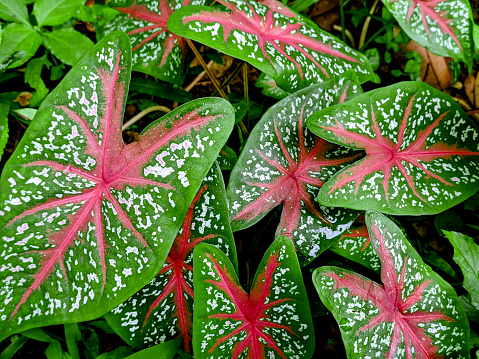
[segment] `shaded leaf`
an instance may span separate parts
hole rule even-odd
[[[230,11],[226,12],[212,9],[208,7],[188,6],[175,11],[168,22],[169,29],[177,34],[200,42],[232,56],[246,61],[272,77],[283,90],[291,92],[315,83],[321,82],[331,78],[340,76],[349,69],[355,71],[361,83],[369,80],[374,81],[376,77],[365,57],[326,32],[305,22],[297,15],[281,3],[274,0],[266,0],[259,2],[252,0],[217,0]]]
[[[143,93],[173,101],[184,103],[193,100],[194,98],[193,94],[184,90],[179,88],[175,88],[168,84],[157,81],[134,77],[131,82],[130,89],[130,93]]]
[[[120,133],[130,74],[130,45],[128,37],[118,32],[99,42],[68,74],[43,103],[2,173],[0,192],[0,241],[2,246],[0,274],[0,300],[5,304],[0,307],[0,338],[12,332],[55,323],[82,321],[99,317],[115,307],[141,288],[159,272],[184,217],[206,173],[231,132],[233,124],[233,110],[226,100],[210,98],[197,100],[176,109],[147,127],[136,142],[125,146]]]
[[[43,33],[44,46],[49,49],[52,53],[54,55],[64,63],[68,65],[72,66],[86,53],[93,47],[94,43],[86,36],[77,31],[72,28],[62,28],[60,29]]]
[[[0,160],[2,156],[5,148],[8,141],[9,134],[8,119],[8,115],[10,108],[11,107],[5,104],[1,103],[0,104]]]
[[[403,232],[390,220],[380,213],[368,212],[366,216],[366,222],[372,242],[381,259],[381,278],[383,286],[353,272],[335,267],[320,267],[313,274],[313,282],[323,303],[333,314],[338,322],[348,358],[384,357],[389,358],[450,358],[469,357],[469,325],[463,308],[453,288],[425,264],[419,255],[408,242]]]
[[[312,132],[332,142],[358,149],[365,149],[367,156],[338,173],[321,188],[317,199],[320,204],[381,211],[385,213],[414,215],[439,213],[465,200],[478,190],[479,170],[479,152],[478,129],[454,100],[426,84],[418,82],[405,82],[369,92],[347,102],[319,111],[307,119],[307,126]]]
[[[29,61],[25,69],[24,81],[37,91],[33,95],[33,97],[30,101],[30,105],[34,107],[38,107],[49,91],[44,82],[41,76],[44,64],[45,66],[46,55],[41,58],[36,58]]]
[[[250,294],[246,293],[240,286],[233,266],[227,257],[218,249],[208,244],[199,243],[194,252],[194,268],[195,301],[193,347],[196,358],[311,358],[314,347],[314,336],[308,299],[304,286],[300,269],[292,243],[287,237],[281,236],[275,240],[266,253],[258,267]]]
[[[255,84],[256,87],[262,88],[262,94],[266,96],[272,97],[281,100],[291,94],[283,90],[279,87],[277,85],[273,78],[265,73],[262,73],[258,78]]]
[[[283,234],[293,239],[301,265],[307,264],[330,246],[335,238],[342,234],[359,215],[354,211],[322,207],[318,206],[314,199],[322,185],[338,170],[362,156],[361,152],[333,145],[311,134],[306,128],[304,122],[308,116],[318,110],[340,102],[361,92],[360,87],[354,80],[344,78],[340,80],[330,80],[296,92],[269,109],[252,131],[233,171],[230,178],[227,193],[230,205],[230,218],[233,231],[246,228],[257,222],[276,206],[283,204],[281,220],[277,230],[277,235]]]
[[[237,156],[234,150],[227,146],[224,146],[219,155],[218,156],[217,160],[220,166],[221,170],[230,170],[233,168],[237,161]]]
[[[125,357],[125,359],[148,359],[155,358],[168,359],[172,359],[178,350],[181,342],[180,338],[178,338],[173,340],[156,345]]]
[[[106,315],[107,321],[126,342],[135,347],[148,346],[169,340],[178,336],[182,336],[183,348],[190,352],[191,335],[193,319],[192,314],[194,293],[193,288],[193,249],[198,243],[203,242],[211,244],[222,250],[235,265],[236,269],[236,253],[233,236],[230,227],[227,212],[226,195],[222,175],[216,162],[206,176],[199,190],[189,208],[183,223],[162,269],[153,280],[126,301],[121,304]]]

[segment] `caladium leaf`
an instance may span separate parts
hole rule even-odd
[[[199,190],[189,208],[185,218],[164,265],[159,274],[142,289],[110,312],[105,317],[114,330],[129,344],[138,347],[156,344],[183,335],[183,346],[186,351],[191,352],[190,348],[192,327],[193,289],[193,249],[200,242],[210,243],[222,250],[237,268],[235,244],[229,223],[224,183],[218,164],[214,164],[206,176]]]
[[[301,265],[307,264],[330,246],[335,238],[342,234],[358,216],[358,212],[339,209],[326,208],[318,206],[314,199],[322,185],[338,170],[362,156],[361,152],[333,145],[312,135],[306,128],[304,122],[309,115],[318,110],[343,101],[348,97],[358,94],[361,90],[356,81],[344,78],[340,80],[333,79],[301,90],[280,101],[265,114],[252,131],[236,165],[231,174],[227,191],[230,208],[231,228],[235,231],[249,227],[258,221],[276,206],[283,204],[283,210],[280,223],[277,230],[277,235],[283,234],[293,239]]]
[[[351,228],[342,235],[337,242],[334,243],[329,249],[335,253],[353,261],[361,264],[379,273],[381,266],[381,261],[379,256],[371,243],[366,224],[365,223],[359,227]]]
[[[276,239],[265,254],[257,270],[250,294],[246,293],[239,284],[238,278],[230,261],[218,248],[201,243],[194,249],[194,284],[195,288],[193,346],[195,358],[255,358],[311,358],[314,347],[314,338],[310,308],[300,269],[292,243],[287,237],[281,236]]]
[[[71,70],[60,84],[44,101],[2,174],[0,192],[0,241],[1,245],[0,266],[0,337],[32,327],[64,322],[76,322],[95,318],[108,312],[145,285],[159,272],[188,208],[209,168],[228,137],[233,125],[233,109],[226,101],[212,98],[197,100],[178,108],[146,128],[137,142],[125,146],[120,133],[130,74],[130,42],[124,33],[116,33],[102,40]]]
[[[162,0],[157,1],[147,0],[137,0],[129,6],[124,6],[125,1],[117,0],[111,0],[108,5],[119,10],[119,14],[112,20],[98,29],[97,34],[100,38],[115,30],[121,30],[127,33],[131,39],[133,69],[153,76],[159,79],[180,85],[183,81],[183,56],[186,51],[186,44],[183,38],[171,33],[167,26],[167,21],[174,10],[190,4],[203,5],[206,0],[182,0],[178,1]]]
[[[198,6],[190,6],[179,9],[169,18],[168,25],[171,32],[200,42],[232,56],[246,61],[272,77],[283,90],[293,92],[298,89],[342,75],[347,70],[355,71],[361,83],[375,79],[375,75],[365,57],[326,32],[303,22],[300,17],[279,2],[272,0],[265,0],[260,3],[253,0],[217,0],[231,11],[226,12]]]
[[[307,126],[312,132],[329,141],[353,148],[362,148],[366,150],[366,157],[338,173],[321,188],[317,199],[321,204],[360,209],[377,210],[385,213],[414,215],[439,213],[465,200],[478,190],[479,170],[479,152],[478,129],[453,99],[428,85],[420,82],[404,82],[361,95],[352,100],[315,113],[307,121]]]
[[[440,56],[447,57],[462,61],[472,70],[472,65],[474,48],[473,33],[473,14],[469,0],[382,0],[386,6],[398,22],[403,30],[415,41],[433,53]]]
[[[479,246],[475,243],[473,239],[460,233],[454,232],[444,231],[444,233],[454,247],[454,260],[460,267],[464,276],[464,281],[463,286],[469,293],[471,298],[471,302],[479,311]]]
[[[381,277],[383,286],[353,272],[335,267],[320,267],[313,274],[313,282],[323,303],[332,312],[340,327],[348,358],[459,358],[469,358],[469,325],[463,308],[453,288],[429,267],[424,263],[419,255],[408,242],[402,230],[382,214],[376,213],[366,213],[366,220],[371,240],[381,259]]]
[[[256,87],[262,88],[262,93],[263,95],[272,97],[281,100],[291,94],[281,89],[276,83],[272,77],[264,73],[262,73],[258,78],[255,84]]]

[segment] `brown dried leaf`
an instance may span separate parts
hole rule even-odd
[[[464,89],[467,96],[472,105],[475,107],[475,97],[474,93],[475,83],[476,80],[474,76],[470,75],[468,75],[465,80],[464,83]]]
[[[21,92],[23,93],[19,94],[15,100],[12,101],[15,102],[19,102],[21,106],[26,106],[30,104],[30,99],[34,96],[29,92]]]

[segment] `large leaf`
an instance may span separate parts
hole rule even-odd
[[[28,26],[31,26],[28,20],[28,10],[24,0],[0,0],[0,19],[7,21],[21,23]]]
[[[217,0],[231,12],[215,10],[207,7],[189,6],[175,11],[168,22],[169,30],[177,34],[198,41],[234,57],[247,61],[275,79],[278,85],[286,91],[293,92],[298,89],[342,75],[346,70],[354,70],[361,83],[370,80],[374,80],[375,76],[366,58],[326,32],[303,22],[300,17],[279,2],[272,0],[265,0],[260,3],[253,0]]]
[[[194,251],[194,268],[195,301],[193,343],[195,358],[255,358],[311,358],[314,347],[314,336],[308,299],[304,286],[300,269],[292,243],[287,237],[281,236],[276,239],[265,254],[257,270],[251,292],[247,294],[240,286],[232,264],[222,252],[211,245],[199,244]]]
[[[167,21],[173,11],[182,6],[186,6],[190,4],[203,5],[206,0],[182,0],[174,2],[167,0],[152,1],[148,0],[136,0],[131,6],[122,6],[125,2],[121,0],[112,0],[109,5],[120,11],[119,15],[102,27],[98,33],[100,37],[115,30],[122,30],[128,34],[131,41],[133,53],[132,57],[133,65],[133,70],[144,72],[164,81],[181,84],[183,80],[183,56],[186,51],[186,44],[183,38],[172,33],[168,30]]]
[[[128,344],[138,347],[163,342],[179,335],[183,337],[183,347],[190,353],[191,334],[193,320],[192,316],[193,302],[193,250],[196,245],[201,242],[209,243],[221,249],[236,266],[236,252],[233,238],[228,219],[225,188],[219,167],[216,163],[208,173],[189,208],[180,230],[163,267],[157,276],[141,290],[106,315],[106,319],[112,327]]]
[[[0,231],[1,235],[0,272],[0,337],[32,327],[64,322],[76,322],[95,318],[112,309],[145,285],[159,272],[186,213],[206,173],[229,135],[233,125],[233,109],[226,101],[214,98],[197,100],[178,108],[146,128],[137,142],[125,146],[120,133],[130,74],[130,46],[128,37],[121,32],[110,36],[97,44],[67,75],[61,83],[44,101],[2,174],[0,192]]]
[[[478,129],[455,101],[448,96],[424,83],[416,82],[404,82],[361,95],[352,100],[315,113],[307,121],[308,128],[314,133],[325,139],[348,147],[365,149],[367,156],[338,173],[320,189],[318,200],[321,204],[379,211],[392,214],[433,214],[441,212],[468,198],[478,190],[479,170],[479,150]]]
[[[340,235],[348,228],[358,215],[355,211],[327,208],[318,206],[314,199],[322,185],[336,172],[349,163],[362,156],[361,152],[333,145],[311,134],[306,128],[304,122],[308,116],[318,110],[343,101],[349,96],[353,96],[361,91],[359,85],[350,79],[344,78],[340,80],[330,80],[299,91],[279,102],[268,111],[253,129],[238,161],[231,174],[227,192],[230,205],[230,218],[233,231],[249,227],[261,219],[273,208],[282,204],[283,210],[280,223],[277,230],[277,235],[284,234],[294,240],[299,259],[302,266],[315,258],[332,244],[334,238]]]
[[[85,0],[36,0],[33,9],[33,14],[37,21],[39,27],[44,26],[54,26],[62,24],[79,13],[81,8],[85,2]]]
[[[6,61],[13,55],[21,51],[26,53],[24,56],[17,58],[14,62],[9,64],[8,68],[12,68],[20,66],[30,59],[36,52],[42,43],[42,37],[33,29],[29,25],[28,27],[22,24],[13,23],[6,25],[3,31],[3,36],[0,48],[0,63]]]
[[[43,34],[44,45],[59,59],[64,63],[72,66],[87,52],[94,46],[93,42],[86,36],[77,31],[72,28],[62,28],[49,32],[44,32]]]
[[[333,313],[339,325],[348,358],[450,358],[469,357],[469,325],[463,308],[453,288],[429,267],[425,265],[418,253],[410,245],[401,229],[383,215],[378,213],[366,213],[366,221],[372,242],[382,260],[381,277],[383,286],[353,272],[335,267],[320,267],[313,274],[313,282],[323,303]]]
[[[454,260],[460,267],[464,276],[464,281],[463,286],[469,293],[471,298],[471,302],[479,311],[479,246],[475,244],[473,239],[460,233],[444,231],[445,234],[454,247]]]
[[[473,37],[473,14],[469,0],[382,0],[401,26],[410,37],[422,46],[439,56],[448,57],[465,62],[471,70],[472,66],[474,46]]]
[[[381,261],[379,256],[370,241],[370,237],[365,223],[359,227],[351,228],[342,235],[337,242],[334,243],[329,249],[335,253],[353,261],[361,264],[379,273],[381,266]]]

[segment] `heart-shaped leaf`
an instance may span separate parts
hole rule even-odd
[[[382,0],[383,2],[398,22],[403,30],[415,41],[433,53],[440,56],[447,57],[462,61],[471,69],[472,67],[474,46],[473,35],[473,26],[474,22],[473,14],[469,0]]]
[[[229,12],[215,10],[208,7],[192,6],[181,8],[173,14],[168,22],[169,30],[177,34],[198,41],[234,57],[244,60],[274,78],[278,85],[286,91],[293,92],[298,89],[342,75],[348,70],[355,71],[361,83],[375,79],[374,73],[365,57],[326,32],[305,22],[297,15],[282,4],[274,0],[265,0],[260,3],[253,0],[216,0],[228,8]]]
[[[353,261],[361,264],[379,273],[381,266],[381,261],[376,251],[370,241],[370,237],[365,222],[362,226],[351,228],[342,235],[337,242],[334,243],[329,249],[335,253]]]
[[[320,204],[381,211],[385,213],[414,215],[439,213],[465,200],[478,190],[479,170],[479,150],[478,129],[453,99],[428,85],[420,82],[405,82],[369,92],[349,101],[318,112],[308,118],[307,125],[312,132],[329,141],[353,148],[362,148],[366,150],[366,157],[338,173],[321,188],[317,199]]]
[[[173,338],[179,335],[183,337],[183,346],[186,351],[190,352],[192,324],[193,294],[193,249],[198,243],[203,242],[211,244],[222,250],[237,268],[235,244],[228,220],[225,188],[218,164],[214,164],[206,176],[199,190],[189,208],[180,230],[163,267],[157,276],[141,290],[107,314],[106,319],[111,326],[127,343],[136,347],[156,344]]]
[[[318,206],[314,199],[322,185],[336,172],[346,165],[361,157],[363,153],[331,144],[311,134],[306,128],[304,122],[308,116],[318,110],[360,93],[361,89],[355,80],[344,78],[340,80],[333,79],[301,90],[280,101],[265,114],[252,131],[236,165],[231,174],[227,192],[230,205],[230,218],[233,231],[247,228],[261,219],[274,207],[283,204],[283,211],[276,235],[284,234],[294,240],[301,266],[307,264],[330,246],[335,238],[342,234],[358,216],[357,212]]]
[[[87,320],[103,315],[141,288],[159,272],[184,217],[204,177],[229,135],[233,125],[233,109],[226,101],[214,98],[197,100],[178,108],[146,128],[136,143],[124,145],[121,134],[121,126],[130,75],[130,45],[128,37],[122,33],[116,33],[99,42],[67,75],[57,88],[45,99],[2,174],[0,192],[1,263],[0,272],[0,337],[36,326]]]
[[[311,358],[314,347],[314,338],[310,308],[300,269],[292,243],[287,237],[281,236],[276,239],[265,254],[258,268],[250,294],[246,293],[241,287],[232,264],[220,250],[208,244],[199,244],[194,251],[194,284],[195,288],[193,345],[195,358],[306,358]]]
[[[313,282],[323,303],[333,314],[338,321],[348,358],[443,358],[469,358],[469,325],[463,308],[453,288],[425,264],[406,239],[401,229],[383,215],[378,213],[366,213],[366,220],[371,240],[381,259],[381,277],[383,286],[353,272],[335,267],[320,267],[313,274]]]
[[[153,1],[149,0],[136,0],[132,5],[124,6],[125,2],[121,0],[111,0],[108,5],[119,10],[119,14],[112,20],[101,27],[97,33],[100,38],[113,31],[118,30],[124,31],[129,35],[132,46],[132,56],[133,70],[143,72],[162,80],[180,85],[183,81],[183,56],[186,50],[184,39],[170,32],[167,26],[167,21],[174,10],[190,4],[203,5],[206,0],[182,0],[174,2],[166,0]]]

